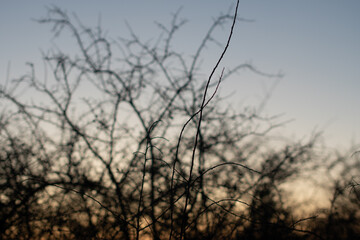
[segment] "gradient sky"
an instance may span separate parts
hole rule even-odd
[[[295,119],[281,131],[290,137],[300,138],[310,136],[313,130],[323,130],[326,143],[333,147],[345,147],[352,143],[360,144],[360,0],[241,0],[240,5],[239,16],[254,21],[238,24],[230,49],[223,64],[224,67],[231,67],[244,62],[253,64],[260,70],[267,73],[283,72],[284,76],[277,85],[266,107],[266,113],[271,114],[284,113],[283,120]],[[128,36],[125,20],[142,39],[150,39],[157,32],[154,22],[169,23],[172,14],[182,7],[180,16],[189,20],[177,37],[174,47],[188,54],[197,46],[213,18],[235,6],[235,1],[229,0],[177,0],[105,0],[79,0],[75,1],[65,0],[19,0],[15,1],[1,0],[0,8],[0,84],[6,83],[8,68],[12,79],[27,72],[26,61],[42,65],[40,51],[49,49],[56,44],[63,47],[53,39],[48,26],[38,24],[30,19],[46,16],[45,6],[57,5],[70,13],[74,12],[87,26],[96,26],[100,15],[101,24],[108,32],[109,37]],[[270,87],[275,81],[246,72],[235,76],[232,80],[223,83],[222,95],[235,90],[233,97],[235,102],[252,105],[257,103],[262,95],[264,86]],[[209,48],[209,57],[215,61],[221,49],[216,47]],[[228,28],[219,33],[219,40],[223,41],[227,37]],[[210,65],[204,64],[204,72],[208,72]]]

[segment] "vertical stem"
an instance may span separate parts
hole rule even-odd
[[[188,182],[186,188],[186,192],[185,205],[183,211],[180,238],[180,240],[182,240],[185,235],[185,230],[187,223],[187,208],[190,196],[190,189],[192,181],[192,177],[196,150],[200,133],[201,125],[203,117],[203,110],[205,106],[206,102],[206,96],[212,77],[214,74],[219,65],[223,58],[229,46],[232,36],[234,28],[236,21],[238,8],[239,4],[239,0],[237,0],[234,17],[227,43],[221,55],[211,73],[209,77],[205,88],[201,106],[200,109],[200,114],[198,122],[197,130],[193,149],[190,169]]]

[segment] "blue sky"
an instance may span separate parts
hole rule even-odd
[[[259,69],[268,73],[285,73],[275,89],[266,107],[266,113],[271,114],[284,113],[283,119],[295,119],[281,131],[288,136],[300,138],[310,135],[314,129],[323,130],[326,142],[333,147],[346,147],[352,140],[356,144],[360,144],[360,0],[241,0],[239,13],[240,17],[255,20],[250,23],[241,23],[237,26],[235,34],[223,66],[230,67],[243,62],[251,63]],[[61,1],[50,0],[18,1],[2,0],[0,4],[0,84],[4,83],[7,77],[8,65],[10,70],[10,79],[19,76],[27,71],[25,63],[29,61],[41,64],[41,50],[45,51],[57,44],[50,33],[49,26],[38,24],[30,19],[47,15],[45,7],[54,4],[66,10],[70,13],[75,12],[85,25],[96,26],[100,15],[102,25],[108,32],[110,37],[128,36],[125,21],[129,22],[134,30],[144,39],[155,37],[156,29],[154,22],[168,23],[172,14],[182,7],[181,16],[189,20],[180,33],[174,47],[189,55],[210,25],[213,17],[228,11],[230,7],[235,5],[235,1],[227,0],[204,0],[200,1],[188,0],[179,1],[171,0],[127,0],[121,1],[109,0],[105,1],[95,0]],[[273,81],[245,71],[222,85],[222,94],[235,91],[234,97],[235,102],[252,105],[257,103],[262,95],[264,86],[270,87]],[[220,49],[215,47],[208,50],[210,59],[220,53]],[[218,40],[224,40],[227,33],[227,29],[219,33]],[[204,73],[211,66],[204,64]]]

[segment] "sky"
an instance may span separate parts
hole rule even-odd
[[[258,103],[264,94],[264,89],[268,89],[277,83],[266,106],[266,114],[282,114],[283,120],[292,120],[280,131],[287,136],[300,139],[308,137],[315,131],[323,131],[324,140],[327,145],[333,148],[345,148],[351,144],[360,145],[360,0],[240,0],[239,17],[253,21],[238,23],[228,52],[222,65],[229,68],[242,63],[250,63],[263,72],[268,73],[283,73],[282,79],[268,79],[249,72],[240,73],[230,80],[223,83],[221,94],[232,93],[233,102],[252,105]],[[15,78],[27,72],[26,62],[41,63],[41,52],[58,45],[52,36],[49,26],[39,24],[32,20],[46,16],[46,6],[56,5],[70,13],[75,13],[85,25],[96,26],[101,18],[101,26],[112,36],[130,36],[125,23],[128,22],[136,33],[143,39],[155,37],[156,29],[154,22],[169,23],[172,14],[181,8],[180,16],[188,21],[177,37],[174,48],[180,49],[186,54],[191,54],[194,48],[201,40],[214,18],[234,7],[236,2],[232,0],[185,0],[181,1],[169,0],[79,0],[75,1],[65,0],[19,0],[15,1],[1,0],[0,8],[0,85],[4,84],[7,79]],[[215,59],[221,53],[221,49],[213,46],[209,50],[209,59]],[[217,37],[224,42],[229,29],[223,29]],[[210,65],[204,64],[204,71],[209,73]],[[71,48],[71,42],[64,42],[62,46]]]

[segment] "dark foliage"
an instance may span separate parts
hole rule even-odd
[[[267,132],[280,125],[277,118],[261,116],[257,109],[246,108],[238,111],[224,104],[223,99],[216,94],[220,83],[238,71],[246,69],[259,73],[252,65],[241,64],[230,70],[218,70],[218,66],[229,46],[237,15],[222,15],[214,21],[193,56],[188,59],[172,48],[172,40],[185,22],[175,15],[169,27],[159,24],[162,36],[155,42],[144,42],[130,30],[130,39],[109,40],[100,27],[90,28],[77,24],[60,8],[48,8],[48,16],[38,21],[52,26],[54,35],[60,37],[69,32],[78,48],[77,52],[66,53],[56,48],[44,54],[43,58],[51,76],[38,74],[34,65],[29,63],[30,73],[0,88],[1,111],[0,124],[0,239],[221,239],[355,239],[359,234],[359,200],[358,187],[352,179],[336,183],[330,210],[323,209],[317,217],[308,216],[304,218],[295,215],[292,208],[283,202],[286,195],[282,186],[299,175],[314,158],[315,136],[306,143],[289,143],[279,149],[269,149]],[[200,60],[205,47],[212,45],[214,29],[227,23],[232,23],[228,41],[219,52],[219,59],[214,60],[214,68],[206,81],[200,71]]]

